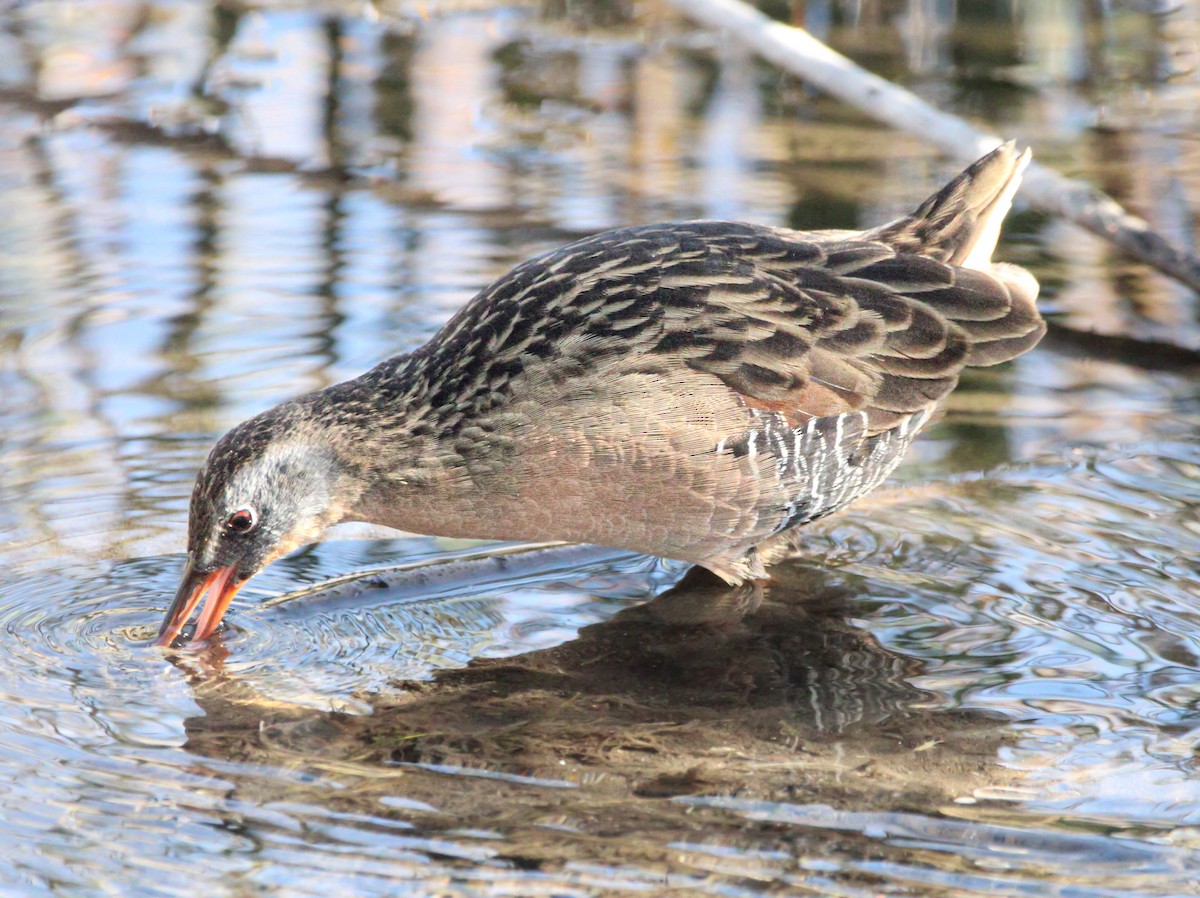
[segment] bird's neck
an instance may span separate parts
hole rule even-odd
[[[334,450],[343,474],[338,493],[347,499],[340,520],[374,523],[408,531],[447,536],[480,535],[480,505],[495,488],[491,476],[504,461],[504,448],[463,414],[457,414],[438,398],[436,380],[428,376],[419,356],[394,357],[358,378],[328,388],[318,393],[327,442]]]

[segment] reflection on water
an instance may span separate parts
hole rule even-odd
[[[181,566],[187,495],[194,472],[218,433],[270,403],[357,373],[382,357],[420,344],[479,287],[528,255],[601,227],[712,215],[812,227],[860,227],[894,217],[943,181],[948,167],[913,139],[883,131],[652,5],[531,3],[184,4],[108,1],[90,4],[20,3],[0,23],[0,451],[0,829],[0,881],[13,893],[91,895],[119,883],[144,894],[721,894],[1196,894],[1200,795],[1193,747],[1200,741],[1200,405],[1193,354],[1144,341],[1200,349],[1196,297],[1066,225],[1017,213],[1002,252],[1039,274],[1056,338],[1009,367],[972,373],[885,494],[807,531],[801,554],[765,591],[727,589],[675,565],[590,548],[498,556],[488,549],[417,538],[332,541],[278,563],[247,586],[210,649],[166,654],[148,645]],[[1199,195],[1194,9],[1156,17],[1131,4],[809,2],[792,10],[844,51],[940,105],[1031,141],[1045,162],[1090,178],[1181,243],[1192,242]],[[312,592],[332,575],[400,565],[409,567]]]

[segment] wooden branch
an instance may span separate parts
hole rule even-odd
[[[696,23],[723,31],[744,43],[761,57],[886,124],[928,140],[951,157],[970,162],[1004,142],[999,136],[982,132],[963,119],[936,108],[905,89],[867,71],[799,28],[775,21],[740,0],[666,0]],[[1020,192],[1035,207],[1065,218],[1106,239],[1128,255],[1154,267],[1200,293],[1200,258],[1169,243],[1143,220],[1123,209],[1117,202],[1084,182],[1069,179],[1034,161],[1026,173]]]
[[[1047,321],[1048,330],[1040,346],[1067,356],[1114,362],[1151,371],[1184,372],[1200,373],[1200,351],[1171,343],[1072,328],[1054,321]]]

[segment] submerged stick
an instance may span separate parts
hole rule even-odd
[[[1096,360],[1111,361],[1152,371],[1180,372],[1185,371],[1200,372],[1200,351],[1170,343],[1115,334],[1108,334],[1068,327],[1060,323],[1051,321],[1042,344],[1049,351],[1071,356]]]
[[[737,38],[761,57],[886,124],[928,140],[952,158],[965,162],[978,158],[1003,142],[1003,138],[983,132],[962,118],[933,107],[909,91],[863,69],[800,28],[775,21],[740,0],[666,0],[694,22],[723,31]],[[1200,293],[1200,258],[1169,243],[1142,219],[1126,211],[1116,201],[1084,182],[1073,180],[1034,162],[1026,172],[1020,193],[1039,209],[1065,218],[1106,239],[1127,254],[1154,267]]]
[[[250,613],[269,611],[286,616],[309,616],[417,601],[433,601],[470,591],[476,594],[498,584],[509,584],[584,565],[610,561],[631,556],[630,552],[592,545],[551,542],[490,545],[468,553],[430,558],[342,575],[259,603]]]

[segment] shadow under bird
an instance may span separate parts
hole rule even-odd
[[[722,220],[659,224],[603,232],[529,260],[479,293],[421,349],[389,359],[357,378],[280,404],[235,427],[216,444],[199,474],[191,499],[186,570],[157,640],[171,645],[206,594],[193,639],[212,634],[241,585],[266,565],[342,521],[364,521],[436,536],[587,542],[692,562],[733,583],[766,576],[764,567],[788,551],[795,528],[836,511],[878,485],[893,470],[966,366],[993,366],[1033,348],[1046,329],[1036,307],[1037,281],[1023,268],[990,260],[1029,155],[1009,142],[977,161],[907,217],[868,231],[797,231]]]

